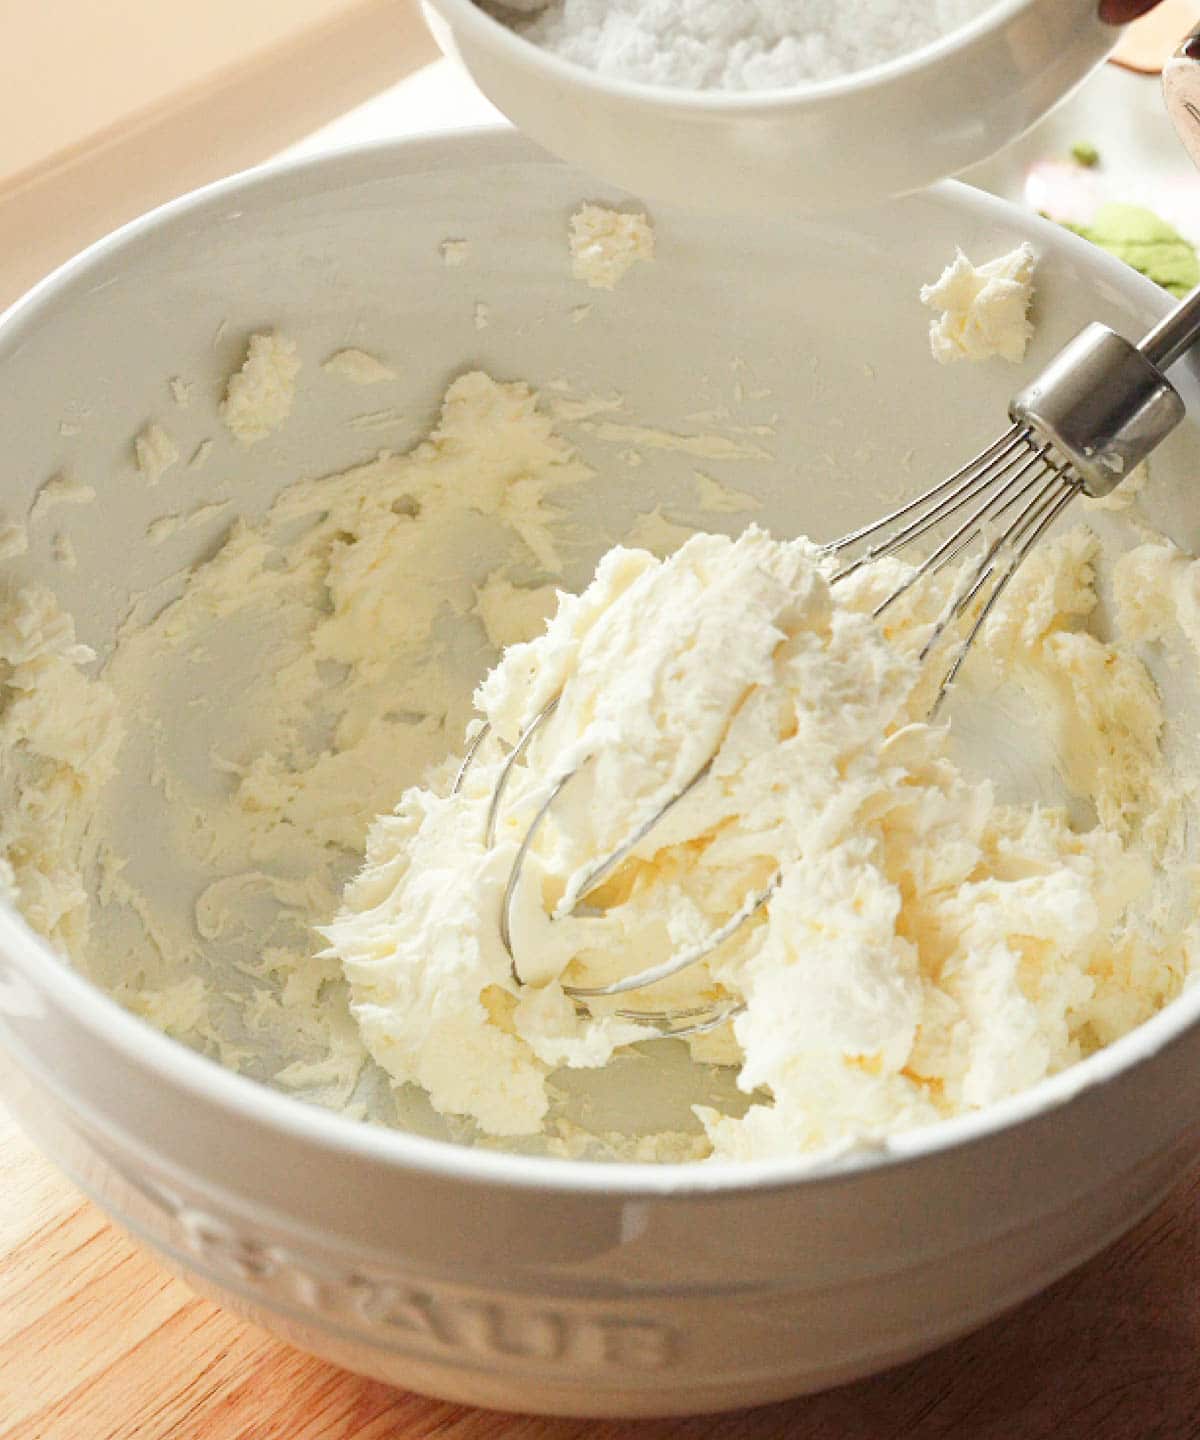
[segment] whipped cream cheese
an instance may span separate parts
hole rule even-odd
[[[878,626],[869,613],[903,571],[879,564],[836,586],[809,541],[692,534],[697,518],[749,509],[754,499],[702,476],[697,516],[652,509],[612,527],[629,541],[605,555],[581,594],[560,593],[591,541],[568,514],[567,496],[591,493],[597,478],[555,429],[554,408],[592,442],[751,462],[763,452],[743,436],[672,436],[568,400],[470,372],[449,386],[435,428],[414,448],[286,487],[263,516],[236,520],[172,593],[136,598],[101,669],[49,592],[27,587],[0,604],[0,889],[15,890],[27,920],[133,1012],[227,1065],[347,1115],[486,1144],[663,1160],[819,1155],[990,1103],[1112,1041],[1169,1001],[1188,973],[1192,936],[1159,907],[1155,881],[1172,870],[1185,811],[1159,750],[1163,707],[1134,650],[1092,634],[1098,542],[1082,528],[1037,549],[999,608],[967,673],[976,694],[1016,693],[1051,741],[1077,810],[1010,802],[955,754],[955,727],[925,723],[929,679],[914,654],[941,597],[931,588]],[[566,1113],[571,1087],[636,1068],[644,1103],[675,1060],[614,1010],[722,1002],[745,1004],[735,1022],[689,1042],[708,1094],[701,1132],[653,1116],[619,1132],[588,1108]],[[1132,552],[1114,577],[1118,616],[1141,639],[1195,624],[1193,562],[1162,545]],[[768,903],[701,965],[635,996],[579,1014],[562,986],[604,983],[698,943],[778,877]],[[265,436],[290,410],[300,354],[277,336],[228,390],[247,435]],[[572,773],[525,866],[512,915],[518,983],[499,935],[499,903],[517,844],[546,788]],[[486,809],[505,743],[555,694],[562,699],[509,786],[494,846],[484,844]],[[712,758],[712,768],[575,916],[589,863],[622,842]],[[476,707],[494,726],[457,797],[449,794],[476,684]],[[165,533],[220,520],[215,506],[164,518]]]
[[[921,287],[921,303],[942,313],[930,324],[930,344],[934,358],[943,365],[961,360],[979,361],[999,356],[1013,363],[1023,359],[1034,330],[1028,314],[1032,299],[1036,252],[1027,241],[1010,252],[976,267],[961,250],[935,283]]]
[[[151,422],[134,438],[134,450],[138,470],[150,485],[157,484],[165,472],[180,459],[180,451],[172,436],[159,423]]]
[[[0,560],[16,558],[27,553],[29,548],[27,528],[19,522],[6,522],[0,519]]]
[[[77,641],[73,620],[60,609],[51,591],[31,586],[0,605],[0,850],[5,888],[16,894],[28,923],[69,953],[81,953],[88,936],[89,899],[84,872],[84,835],[98,797],[113,776],[123,731],[116,696],[108,685],[88,674],[97,656]]]
[[[377,357],[358,348],[346,348],[333,353],[322,364],[322,369],[326,372],[356,385],[373,385],[396,379],[396,372]]]
[[[655,253],[655,233],[645,214],[621,211],[594,204],[585,204],[570,217],[569,246],[574,276],[591,287],[612,290],[637,261],[653,260]]]
[[[1077,833],[1062,810],[997,804],[990,782],[966,777],[951,759],[948,728],[925,723],[925,678],[913,652],[920,617],[912,612],[886,635],[869,612],[902,571],[887,561],[834,588],[828,563],[806,539],[779,543],[753,526],[738,539],[698,534],[664,562],[641,550],[612,549],[581,596],[564,596],[541,638],[511,647],[476,694],[496,740],[469,769],[462,792],[416,787],[370,831],[366,865],[326,933],[350,980],[352,1008],[371,1052],[396,1080],[421,1083],[437,1107],[472,1116],[490,1134],[518,1135],[540,1130],[550,1106],[546,1080],[556,1067],[597,1067],[646,1031],[613,1012],[741,1002],[731,1033],[694,1040],[696,1056],[740,1064],[739,1086],[759,1099],[741,1118],[703,1113],[715,1157],[735,1159],[813,1152],[986,1105],[1066,1066],[1159,1007],[1178,988],[1187,960],[1178,939],[1155,940],[1137,914],[1152,890],[1149,860],[1125,843],[1159,795],[1148,772],[1161,720],[1156,693],[1141,668],[1071,623],[1095,604],[1088,568],[1096,542],[1078,534],[1047,548],[1017,585],[991,640],[992,664],[1052,662],[1056,682],[1082,694],[1091,734],[1075,766],[1102,823]],[[769,901],[705,961],[668,980],[581,1013],[562,987],[603,985],[697,944],[774,883]],[[488,808],[508,747],[555,696],[559,702],[510,780],[493,845],[485,844]],[[571,777],[535,836],[514,901],[511,959],[498,929],[503,892],[520,843],[540,805],[566,775]],[[589,917],[570,913],[594,862],[631,839],[675,795],[688,791],[589,900]]]
[[[231,432],[243,444],[253,444],[281,427],[292,410],[296,379],[300,366],[295,343],[288,338],[269,332],[250,336],[243,365],[228,381],[225,397],[219,407],[219,414]]]

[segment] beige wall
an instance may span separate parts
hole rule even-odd
[[[262,159],[423,64],[435,53],[412,0],[84,0],[0,0],[0,306],[81,247],[154,204]]]

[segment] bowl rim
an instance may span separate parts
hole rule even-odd
[[[450,27],[460,27],[512,64],[542,70],[558,82],[629,103],[652,104],[664,109],[720,115],[725,111],[744,116],[748,112],[786,108],[816,109],[934,69],[957,53],[1001,31],[1024,12],[1047,0],[993,0],[989,8],[928,44],[863,69],[825,80],[746,91],[702,90],[606,76],[540,47],[471,0],[421,0],[423,9],[439,14]],[[1114,46],[1124,27],[1110,26]]]
[[[833,1155],[719,1163],[593,1162],[490,1151],[371,1125],[321,1108],[227,1069],[131,1014],[77,971],[0,898],[0,959],[102,1045],[112,1045],[136,1068],[142,1068],[193,1099],[345,1158],[373,1162],[398,1173],[415,1172],[479,1186],[610,1197],[705,1196],[843,1182],[856,1173],[921,1162],[953,1149],[979,1144],[1069,1103],[1085,1091],[1116,1081],[1177,1041],[1200,1019],[1200,983],[1193,984],[1145,1023],[1053,1077],[987,1107]],[[192,222],[232,200],[297,197],[299,181],[324,192],[369,178],[384,179],[437,166],[527,162],[560,166],[561,162],[508,127],[483,126],[357,145],[267,164],[224,178],[153,209],[97,241],[50,273],[0,315],[0,355],[20,349],[22,334],[75,283],[163,228]],[[944,181],[917,196],[879,202],[884,206],[937,200],[966,215],[1023,231],[1072,256],[1116,292],[1161,316],[1173,303],[1159,287],[1072,233],[998,198],[957,181]],[[4,985],[0,982],[0,1035],[3,1039]]]

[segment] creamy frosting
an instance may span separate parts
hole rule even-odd
[[[238,520],[170,600],[136,600],[101,673],[48,591],[23,590],[0,609],[0,885],[17,891],[25,917],[130,1009],[228,1065],[352,1116],[396,1124],[391,1096],[422,1086],[458,1138],[669,1160],[831,1153],[1009,1095],[1126,1032],[1175,994],[1189,966],[1191,932],[1159,911],[1154,878],[1172,865],[1185,812],[1160,756],[1161,702],[1134,652],[1093,634],[1098,544],[1085,529],[1038,548],[988,628],[959,709],[1011,688],[1030,703],[1093,827],[1055,807],[1008,804],[954,754],[955,730],[924,723],[929,680],[912,655],[939,595],[889,611],[886,632],[869,615],[903,571],[881,564],[831,588],[825,561],[807,540],[701,535],[655,506],[579,595],[558,594],[564,555],[580,545],[555,496],[594,480],[530,389],[472,372],[452,384],[431,435],[412,449],[288,487],[260,520]],[[744,1104],[709,1104],[700,1132],[618,1136],[565,1117],[561,1090],[571,1072],[637,1062],[650,1089],[667,1063],[614,1008],[707,1005],[723,997],[746,1005],[734,1023],[690,1042],[694,1056],[742,1084]],[[1195,627],[1191,559],[1155,544],[1119,563],[1114,584],[1125,625],[1141,639]],[[578,1015],[561,984],[603,983],[700,942],[780,873],[769,902],[702,964],[637,996]],[[593,439],[730,460],[759,454],[746,435],[674,436],[615,417],[620,403],[558,396],[558,411]],[[713,756],[713,767],[578,916],[562,914],[595,859],[628,837]],[[532,807],[556,779],[574,771],[526,866],[512,917],[519,985],[498,929],[500,895]],[[494,847],[484,845],[486,808],[505,742],[557,693],[559,707],[512,778]],[[449,788],[489,646],[508,648],[475,697],[494,727],[456,799]],[[744,510],[753,500],[699,476],[697,493],[710,511]],[[273,382],[242,421],[264,435],[283,413]],[[164,534],[219,518],[204,508],[165,520]]]
[[[988,640],[992,665],[1040,675],[1049,718],[1074,705],[1070,781],[1094,802],[1102,823],[1080,834],[1060,810],[997,805],[989,781],[967,778],[951,760],[948,730],[925,723],[914,612],[886,636],[868,612],[898,575],[893,561],[831,588],[828,564],[808,541],[778,542],[753,527],[736,540],[699,534],[664,562],[641,550],[612,549],[581,596],[564,596],[541,638],[511,647],[476,695],[493,734],[458,795],[417,787],[371,829],[366,864],[327,934],[350,979],[353,1009],[370,1050],[395,1079],[423,1084],[436,1106],[469,1115],[492,1134],[536,1132],[550,1109],[545,1079],[556,1066],[597,1067],[642,1031],[612,1014],[619,1002],[594,1000],[582,1016],[561,987],[602,985],[700,943],[779,876],[769,902],[704,962],[620,1001],[640,1010],[742,1003],[730,1035],[696,1041],[697,1055],[740,1063],[740,1087],[770,1096],[739,1118],[703,1113],[717,1158],[750,1158],[815,1151],[989,1104],[1057,1071],[1153,1011],[1178,988],[1187,960],[1178,937],[1152,937],[1138,915],[1152,888],[1149,863],[1127,840],[1145,834],[1161,844],[1168,803],[1157,781],[1159,698],[1139,663],[1074,626],[1092,609],[1093,537],[1076,533],[1036,556]],[[711,760],[711,769],[589,900],[589,917],[569,914],[595,861],[628,841]],[[543,800],[571,776],[533,842],[513,905],[513,957],[502,946],[498,917],[517,848]],[[558,703],[510,779],[493,846],[486,845],[487,812],[507,748],[554,697]]]
[[[250,336],[243,365],[228,381],[225,397],[219,407],[219,414],[236,438],[246,444],[255,443],[279,428],[291,412],[300,363],[295,344],[289,338],[272,333],[260,333]]]
[[[594,204],[584,204],[570,219],[569,244],[574,276],[591,287],[612,290],[637,261],[653,260],[655,252],[654,231],[645,214],[621,211]]]
[[[942,313],[930,324],[930,343],[934,358],[942,365],[960,360],[978,361],[998,356],[1015,363],[1023,358],[1034,330],[1028,314],[1032,298],[1036,253],[1027,241],[1010,252],[976,267],[961,250],[935,283],[921,287],[921,303]]]

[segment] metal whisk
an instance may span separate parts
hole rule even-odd
[[[1200,336],[1200,287],[1135,346],[1101,324],[1088,325],[1010,404],[1011,428],[953,475],[887,516],[825,546],[826,555],[847,558],[831,579],[836,584],[867,564],[924,542],[935,546],[875,609],[878,617],[915,586],[976,549],[979,558],[954,587],[920,652],[921,662],[948,648],[931,712],[939,710],[972,645],[1027,555],[1080,491],[1095,498],[1107,494],[1162,442],[1185,415],[1183,402],[1163,374]],[[601,987],[563,986],[583,1012],[592,1001],[643,990],[696,964],[720,948],[768,902],[780,879],[778,871],[762,889],[749,895],[738,910],[700,942],[660,963]],[[587,902],[675,805],[708,777],[713,756],[652,817],[586,872],[551,918],[588,915]],[[616,1010],[618,1016],[645,1025],[650,1036],[692,1036],[721,1026],[743,1007],[730,996],[695,1008]],[[558,780],[531,820],[514,857],[501,904],[500,931],[517,983],[523,983],[511,931],[512,906],[530,850],[561,793],[583,769],[583,764]],[[492,847],[510,778],[559,702],[556,696],[527,723],[499,772],[487,813],[485,841]],[[474,736],[451,792],[458,793],[490,730],[486,723]]]

